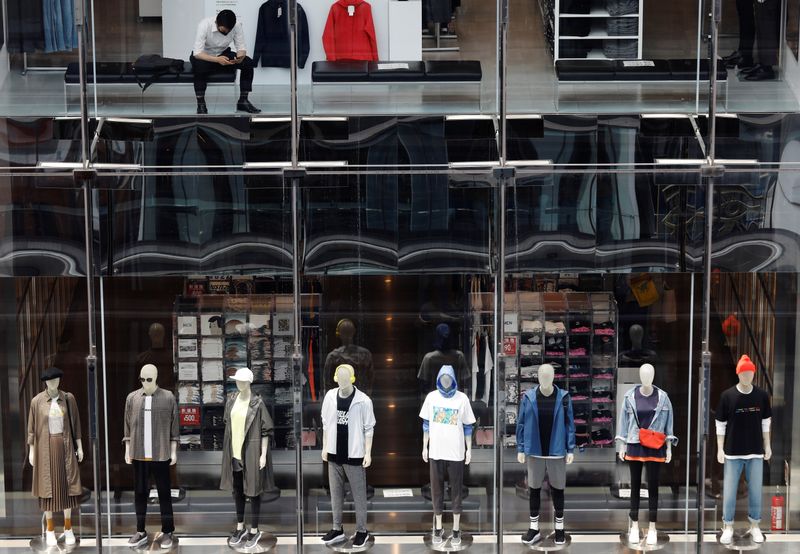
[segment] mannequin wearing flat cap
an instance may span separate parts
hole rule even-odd
[[[162,548],[170,548],[173,543],[174,523],[171,492],[170,466],[177,464],[177,450],[179,435],[178,407],[173,393],[157,386],[158,372],[156,366],[148,364],[141,367],[139,379],[142,387],[128,394],[125,405],[124,424],[125,463],[134,466],[134,499],[137,522],[137,529],[128,542],[129,547],[140,547],[147,543],[148,537],[145,528],[147,502],[150,490],[150,477],[154,478],[158,494],[161,517],[162,529],[159,541]]]
[[[82,488],[78,464],[83,458],[79,412],[74,396],[70,393],[58,390],[63,373],[60,369],[52,367],[45,370],[40,378],[46,385],[46,389],[33,398],[30,406],[27,429],[27,443],[30,447],[28,460],[33,467],[33,495],[39,498],[40,509],[44,512],[47,524],[46,537],[46,546],[55,546],[57,542],[54,529],[53,512],[64,511],[64,537],[66,545],[74,545],[76,541],[71,525],[71,509],[78,507]]]
[[[324,367],[324,374],[325,388],[329,389],[337,387],[334,378],[338,366],[345,364],[352,366],[358,375],[361,389],[368,394],[372,394],[374,372],[372,354],[368,349],[354,344],[356,329],[355,324],[349,319],[341,319],[336,326],[336,335],[341,342],[341,346],[333,350],[327,355]]]
[[[733,529],[736,504],[736,495],[741,475],[744,471],[748,489],[748,517],[750,525],[748,533],[755,543],[764,543],[764,536],[759,527],[762,505],[763,463],[772,457],[770,441],[771,415],[770,397],[766,391],[753,385],[756,367],[747,355],[743,355],[735,367],[739,383],[722,393],[715,416],[718,449],[717,454],[718,462],[724,465],[723,506],[723,527],[720,542],[729,545],[733,540]]]
[[[273,422],[261,397],[250,390],[254,373],[248,368],[239,368],[231,378],[236,384],[238,391],[230,395],[226,403],[224,418],[225,429],[223,443],[222,472],[220,486],[221,490],[232,490],[236,508],[237,526],[228,539],[229,546],[255,547],[262,537],[262,532],[258,530],[260,512],[261,494],[265,491],[266,471],[268,464],[269,440],[273,430]],[[245,496],[250,500],[251,510],[251,524],[248,532],[245,526]]]
[[[352,365],[342,364],[337,367],[333,380],[339,386],[328,391],[323,401],[321,412],[323,431],[322,460],[328,462],[329,481],[333,516],[333,528],[321,539],[327,545],[347,540],[342,523],[345,488],[345,480],[349,482],[353,495],[356,514],[356,533],[352,540],[354,548],[365,546],[369,538],[367,527],[367,488],[365,468],[370,467],[375,420],[372,401],[366,394],[355,387],[356,375]]]

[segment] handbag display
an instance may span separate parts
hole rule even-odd
[[[641,428],[635,405],[633,407],[633,412],[634,418],[639,429],[639,441],[642,446],[653,449],[660,449],[665,444],[666,438],[666,434],[653,430]]]

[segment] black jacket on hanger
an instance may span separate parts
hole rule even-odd
[[[268,0],[259,9],[255,46],[252,58],[257,67],[260,61],[261,67],[273,67],[290,68],[289,22],[287,0]],[[309,35],[307,19],[302,7],[298,2],[297,9],[298,20],[297,25],[298,39],[297,50],[297,64],[299,68],[303,68],[309,55]]]

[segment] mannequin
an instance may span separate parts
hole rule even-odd
[[[125,463],[134,467],[135,495],[135,508],[137,519],[137,530],[128,541],[129,547],[140,547],[147,543],[148,537],[145,526],[150,476],[155,478],[161,515],[162,529],[159,541],[162,549],[172,548],[174,525],[171,494],[170,467],[176,464],[179,432],[178,407],[173,393],[157,386],[158,371],[155,365],[147,364],[142,367],[140,373],[141,388],[130,393],[126,399],[124,417]]]
[[[553,498],[555,519],[555,544],[565,544],[566,538],[564,527],[564,491],[566,484],[566,465],[574,463],[575,427],[571,399],[568,393],[554,385],[554,367],[549,364],[542,364],[538,371],[538,385],[524,394],[517,422],[517,461],[522,464],[527,464],[529,493],[530,527],[521,540],[526,544],[533,544],[543,539],[539,529],[539,515],[542,482],[547,474]]]
[[[723,392],[715,415],[717,440],[717,461],[724,466],[723,507],[723,528],[720,540],[721,544],[730,544],[733,539],[733,527],[738,483],[743,471],[748,485],[748,517],[750,524],[748,532],[754,542],[764,543],[764,536],[759,527],[760,522],[763,473],[763,461],[769,460],[772,455],[770,440],[771,414],[770,400],[766,391],[753,385],[756,368],[748,356],[743,355],[735,366],[739,383]]]
[[[148,364],[154,365],[157,367],[171,367],[173,360],[172,344],[166,342],[165,337],[166,332],[164,327],[161,323],[155,322],[148,327],[148,336],[150,343],[150,348],[138,354],[136,358],[136,367],[141,367]],[[160,379],[160,385],[168,390],[174,388],[174,377],[172,372],[167,372],[167,375],[162,375]]]
[[[644,331],[641,325],[635,324],[629,328],[629,335],[631,340],[632,348],[620,354],[619,360],[621,364],[632,364],[651,363],[655,361],[657,355],[655,351],[643,348],[643,343]]]
[[[452,499],[453,522],[452,545],[459,545],[461,541],[460,523],[464,466],[469,464],[471,460],[472,425],[476,422],[468,397],[458,389],[455,371],[452,366],[444,365],[439,371],[436,383],[437,389],[427,395],[419,415],[423,420],[423,439],[422,460],[430,464],[431,490],[434,512],[434,525],[432,541],[436,545],[443,541],[442,519],[445,473],[450,484]]]
[[[484,352],[484,367],[483,371],[484,381],[484,386],[481,400],[488,406],[490,398],[491,385],[492,381],[493,361],[492,353],[490,345],[489,335],[485,333],[481,334],[476,334],[472,337],[473,343],[471,346],[472,352],[472,369],[471,392],[471,398],[473,402],[477,400],[478,380],[479,367],[478,358],[481,348],[481,343],[483,344]],[[479,319],[475,324],[475,329],[479,323]]]
[[[338,322],[336,329],[336,335],[342,344],[327,355],[324,368],[325,382],[326,389],[335,388],[337,383],[333,380],[338,365],[347,364],[353,367],[358,375],[361,386],[366,394],[372,394],[374,373],[372,355],[368,349],[354,344],[354,340],[356,332],[356,325],[349,319],[343,319]]]
[[[42,372],[41,379],[47,388],[32,399],[29,412],[27,442],[30,447],[28,460],[33,468],[33,495],[39,497],[40,509],[44,512],[47,526],[45,538],[47,546],[57,546],[57,540],[54,529],[53,511],[64,511],[64,540],[67,545],[75,545],[76,541],[71,524],[71,510],[78,507],[82,489],[78,464],[84,457],[81,438],[81,431],[78,407],[73,395],[58,390],[63,372],[59,368],[51,367]]]
[[[269,438],[273,430],[273,424],[265,405],[260,396],[252,393],[251,388],[253,373],[249,368],[244,367],[238,369],[231,379],[235,381],[238,392],[232,394],[227,400],[224,414],[225,432],[223,442],[222,470],[220,490],[232,490],[236,507],[237,525],[227,541],[230,546],[243,545],[245,549],[257,546],[263,534],[258,527],[260,511],[261,494],[264,490],[265,476],[263,471],[267,466]],[[251,510],[251,524],[248,532],[245,527],[245,496],[250,500]]]
[[[424,357],[417,375],[423,390],[428,391],[437,386],[438,374],[440,367],[447,366],[454,368],[456,381],[464,385],[471,380],[471,373],[463,353],[452,347],[451,330],[448,324],[440,323],[436,328],[433,343],[434,350],[427,353]]]
[[[738,67],[740,75],[747,81],[758,81],[772,79],[776,77],[773,66],[778,64],[779,35],[781,4],[776,0],[737,0],[736,4],[739,26],[739,41],[737,50],[721,59],[726,68],[731,69]],[[754,45],[757,41],[757,60],[754,60]]]
[[[342,516],[345,492],[345,477],[350,484],[354,499],[357,525],[353,546],[357,548],[364,547],[370,536],[366,526],[367,514],[367,496],[366,469],[370,466],[375,422],[372,400],[355,387],[355,369],[350,364],[341,364],[336,369],[334,380],[339,387],[328,391],[323,401],[322,410],[323,433],[322,460],[328,463],[329,480],[333,512],[333,527],[321,540],[327,545],[339,543],[347,539],[342,527]]]
[[[659,477],[661,465],[672,461],[672,447],[677,443],[677,439],[673,434],[673,412],[671,402],[667,394],[653,385],[655,370],[652,364],[643,364],[639,369],[640,385],[625,393],[619,420],[619,429],[617,437],[619,460],[628,462],[631,476],[630,516],[628,538],[629,543],[637,545],[640,541],[640,530],[638,522],[642,469],[646,466],[647,474],[649,514],[649,526],[646,538],[646,545],[657,545],[657,518]],[[649,448],[639,443],[639,428],[665,433],[666,437],[664,445],[659,448]]]

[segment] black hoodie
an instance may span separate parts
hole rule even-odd
[[[268,0],[259,9],[255,46],[252,58],[257,67],[261,61],[261,67],[275,67],[290,68],[289,22],[287,0]],[[298,2],[297,9],[298,14],[297,31],[298,35],[297,56],[298,67],[303,69],[309,54],[309,36],[307,19],[304,11]]]

